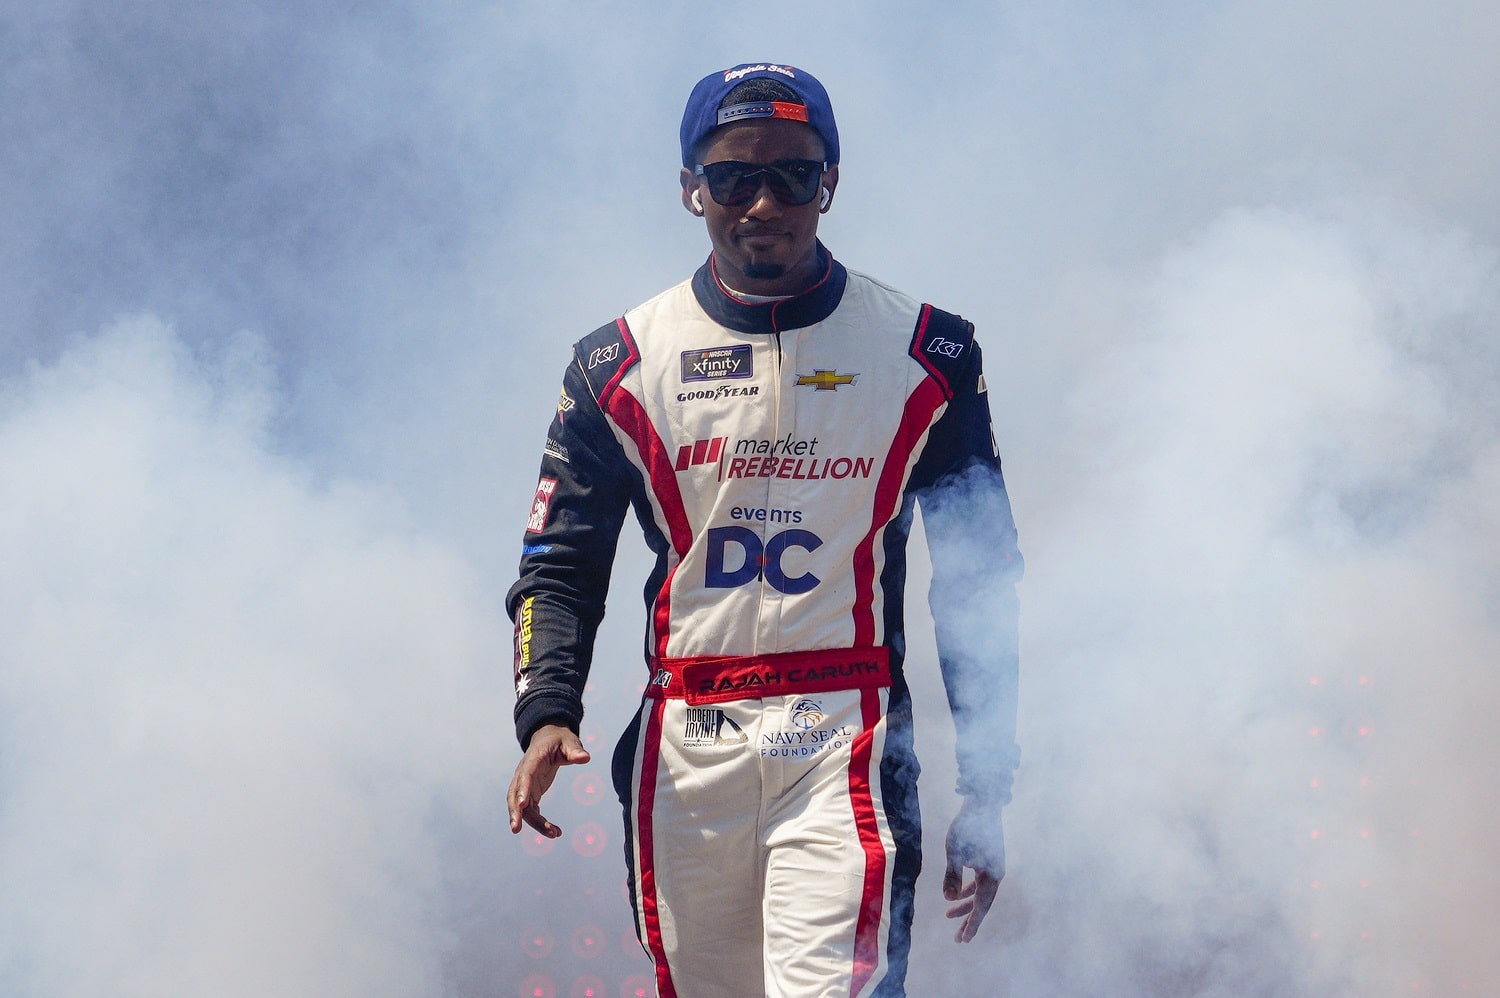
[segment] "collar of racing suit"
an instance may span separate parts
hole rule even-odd
[[[738,300],[723,289],[715,275],[712,255],[694,275],[692,285],[698,303],[710,317],[721,325],[739,332],[773,334],[812,325],[828,317],[840,303],[847,281],[847,272],[819,240],[817,246],[818,258],[823,267],[823,277],[803,293],[780,301],[752,304]]]

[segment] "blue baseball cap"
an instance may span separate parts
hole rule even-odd
[[[825,145],[826,161],[831,165],[839,163],[839,141],[831,103],[822,84],[809,73],[791,66],[768,63],[748,63],[706,76],[693,89],[684,112],[680,133],[683,166],[690,169],[695,166],[694,153],[699,144],[717,127],[749,119],[764,118],[780,118],[807,122],[819,135]],[[720,104],[732,89],[745,80],[758,78],[773,79],[788,87],[803,103],[763,100],[720,108]]]

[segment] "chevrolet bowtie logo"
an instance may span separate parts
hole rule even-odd
[[[814,375],[799,375],[795,382],[795,386],[812,386],[817,391],[832,391],[843,385],[852,385],[858,376],[857,374],[839,374],[833,370],[816,369]]]

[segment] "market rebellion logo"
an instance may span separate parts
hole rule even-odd
[[[720,708],[687,707],[682,740],[683,747],[701,747],[730,744],[745,744],[748,739],[742,728]]]
[[[778,478],[800,480],[843,479],[868,479],[873,472],[874,458],[820,453],[818,437],[800,438],[788,433],[784,438],[746,438],[732,441],[727,437],[700,439],[678,447],[674,469],[679,472],[702,466],[714,467],[720,481],[742,478]]]
[[[798,375],[794,383],[798,387],[812,386],[815,391],[834,391],[843,386],[851,386],[855,384],[859,374],[840,374],[836,370],[816,369],[812,375]]]
[[[681,353],[681,381],[685,383],[729,379],[745,379],[753,376],[752,349],[751,344],[741,344],[736,346],[687,350]]]
[[[675,467],[676,471],[683,471],[693,466],[718,463],[728,438],[724,437],[717,437],[705,440],[698,440],[691,444],[683,445],[679,448]]]

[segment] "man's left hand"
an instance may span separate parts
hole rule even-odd
[[[943,893],[946,900],[961,902],[948,909],[947,918],[963,918],[955,938],[960,944],[972,941],[995,898],[1005,871],[1005,851],[1000,807],[983,804],[972,797],[966,797],[959,813],[950,826],[946,839],[947,865],[943,881]],[[964,871],[967,867],[975,872],[973,880],[964,885]]]

